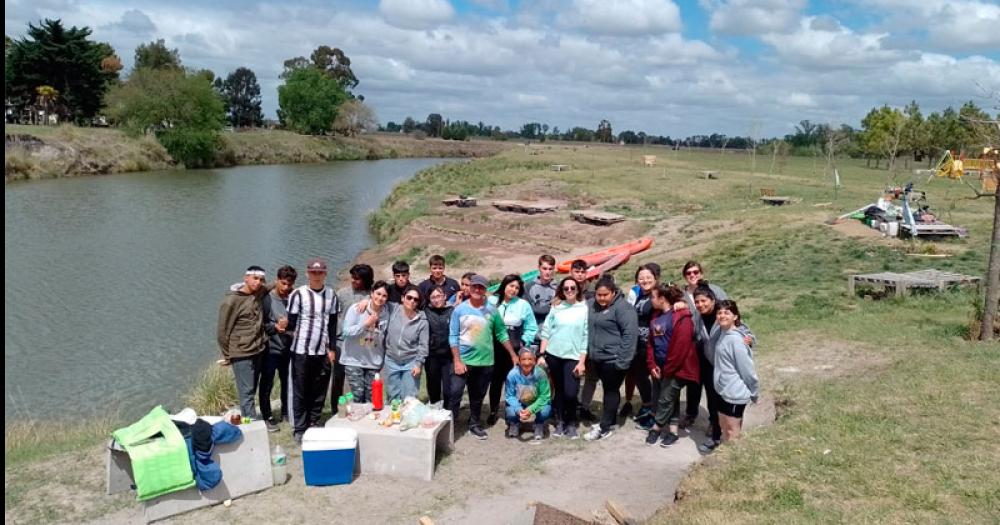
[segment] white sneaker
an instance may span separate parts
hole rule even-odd
[[[594,425],[588,433],[583,436],[585,441],[595,441],[608,438],[614,433],[614,427],[602,432],[599,425]]]

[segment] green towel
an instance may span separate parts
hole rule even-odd
[[[145,501],[166,494],[195,486],[187,445],[185,440],[162,406],[158,406],[139,421],[125,428],[119,429],[112,433],[113,438],[123,447],[130,457],[138,500]]]

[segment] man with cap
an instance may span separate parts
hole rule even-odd
[[[219,311],[217,333],[217,340],[222,357],[220,365],[232,367],[242,415],[253,419],[258,417],[255,405],[255,397],[262,366],[261,358],[266,348],[267,339],[263,327],[262,299],[267,292],[265,281],[265,272],[262,267],[254,265],[247,268],[242,284],[236,283],[223,298]]]
[[[295,334],[291,347],[292,361],[291,369],[293,436],[297,442],[301,442],[302,436],[309,427],[318,426],[329,385],[331,366],[336,357],[336,345],[338,300],[334,290],[326,285],[327,269],[326,262],[319,258],[312,258],[307,263],[308,284],[302,286],[293,291],[289,298],[288,309],[288,326]]]
[[[457,423],[459,408],[466,383],[469,389],[470,414],[469,433],[474,437],[481,440],[487,439],[488,435],[482,427],[480,419],[483,401],[490,383],[494,361],[494,340],[503,345],[516,367],[518,360],[509,339],[504,321],[495,308],[486,299],[488,282],[482,275],[470,275],[469,298],[454,308],[449,327],[449,339],[454,365],[454,376],[451,383],[452,391],[450,410],[453,414],[453,421]]]

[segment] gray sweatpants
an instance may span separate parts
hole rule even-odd
[[[231,359],[231,366],[233,370],[240,407],[242,416],[254,419],[259,419],[255,403],[256,393],[262,370],[262,359],[263,353],[250,357]]]

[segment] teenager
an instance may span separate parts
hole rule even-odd
[[[533,311],[529,303],[523,299],[523,282],[518,274],[510,274],[504,277],[496,293],[489,297],[489,301],[496,309],[506,328],[510,345],[516,354],[522,346],[531,346],[538,330]],[[502,395],[502,390],[512,365],[504,345],[495,342],[494,347],[494,364],[489,394],[490,412],[487,421],[487,426],[492,426],[498,420],[499,406]]]
[[[410,277],[410,267],[408,263],[404,261],[396,261],[392,266],[393,282],[389,289],[389,302],[396,304],[401,304],[403,293],[407,286],[411,286]]]
[[[594,292],[594,300],[590,305],[588,313],[588,364],[593,363],[601,382],[603,391],[603,403],[601,419],[583,438],[588,441],[604,439],[612,435],[621,396],[620,389],[635,353],[638,328],[636,312],[627,302],[610,275],[604,275],[597,281]]]
[[[450,296],[447,302],[452,305],[457,305],[467,299],[469,295],[470,282],[471,277],[476,274],[473,272],[467,272],[461,276],[459,288],[459,291]]]
[[[333,379],[331,383],[330,401],[331,411],[335,413],[338,409],[337,405],[339,396],[343,395],[345,384],[345,367],[340,361],[340,357],[343,351],[343,335],[342,330],[347,311],[350,306],[370,297],[372,287],[374,283],[374,269],[368,264],[355,264],[349,269],[350,284],[338,290],[337,294],[339,307],[338,316],[338,326],[341,332],[337,337],[338,355],[333,367]]]
[[[681,389],[688,385],[698,383],[700,379],[699,360],[695,341],[691,310],[687,308],[674,309],[673,305],[684,300],[682,291],[678,288],[659,285],[653,290],[654,316],[650,324],[650,341],[647,346],[646,358],[648,369],[657,386],[658,398],[654,426],[650,429],[645,442],[651,445],[660,440],[660,447],[669,447],[678,440],[678,426]]]
[[[403,400],[408,397],[416,397],[419,391],[420,378],[424,363],[428,353],[428,342],[429,338],[427,317],[420,309],[422,299],[419,290],[416,286],[410,285],[404,290],[402,306],[391,305],[385,336],[385,385],[389,400]]]
[[[295,286],[297,275],[295,268],[286,265],[278,269],[274,288],[267,294],[262,302],[262,310],[264,322],[264,330],[268,337],[267,352],[264,358],[263,371],[259,383],[259,405],[261,417],[265,422],[269,432],[278,431],[278,422],[289,420],[289,369],[291,345],[294,333],[288,329],[288,315],[287,310],[289,297]],[[271,397],[276,373],[279,379],[281,404],[280,417],[276,418],[272,416]]]
[[[524,297],[530,304],[536,320],[536,325],[540,327],[545,320],[551,308],[553,300],[556,296],[558,284],[554,277],[556,262],[553,256],[545,254],[539,257],[537,266],[539,274],[537,278],[525,284],[525,290]],[[533,344],[538,345],[540,342],[537,334]]]
[[[451,407],[453,422],[457,423],[460,404],[465,389],[468,384],[470,409],[469,432],[475,439],[485,440],[489,436],[482,427],[480,418],[483,401],[490,383],[494,361],[494,342],[499,341],[507,352],[512,363],[517,359],[509,340],[508,333],[501,317],[495,308],[486,300],[488,281],[482,276],[473,274],[470,278],[469,298],[454,308],[450,322],[449,337],[454,366],[453,370]]]
[[[579,409],[579,415],[581,419],[586,419],[590,421],[594,421],[598,418],[590,411],[590,408],[599,378],[595,367],[588,367],[584,376],[580,390]],[[590,284],[586,277],[589,266],[582,258],[572,261],[570,274],[581,286],[580,296],[581,300],[591,302],[594,297],[594,292],[590,288]]]
[[[450,407],[451,391],[451,380],[453,363],[449,341],[449,328],[451,317],[454,307],[447,304],[447,294],[443,287],[435,286],[431,289],[427,307],[424,311],[428,321],[428,354],[425,364],[426,387],[429,400],[432,404],[443,400],[444,407]]]
[[[222,358],[220,364],[232,368],[242,415],[253,419],[258,417],[255,405],[256,392],[261,371],[261,357],[267,346],[267,342],[263,327],[263,314],[262,299],[267,292],[265,280],[265,272],[262,267],[254,265],[247,268],[244,274],[243,283],[234,285],[224,297],[220,305],[217,329],[217,340]]]
[[[456,293],[460,290],[460,283],[445,274],[446,262],[445,258],[441,255],[435,254],[430,257],[428,263],[430,273],[429,277],[420,283],[418,286],[423,302],[420,308],[426,308],[433,287],[440,286],[445,290],[446,296],[450,296]]]
[[[748,403],[756,403],[759,395],[759,380],[757,376],[751,350],[745,341],[744,336],[738,329],[741,324],[739,309],[734,301],[724,300],[719,303],[716,315],[719,328],[722,334],[715,348],[714,363],[714,381],[720,400],[718,408],[723,440],[728,442],[740,438],[744,410]]]
[[[653,315],[652,292],[659,282],[659,266],[654,264],[644,264],[637,269],[635,275],[636,285],[628,292],[628,301],[636,310],[638,321],[638,333],[636,353],[625,381],[625,403],[619,416],[624,418],[631,414],[632,406],[631,401],[637,388],[643,405],[634,418],[637,428],[647,430],[653,426],[653,401],[649,371],[646,361],[646,353],[648,342],[649,326]]]
[[[371,385],[377,372],[383,367],[385,354],[384,337],[390,311],[388,305],[388,290],[390,285],[384,281],[378,281],[373,284],[370,299],[366,299],[346,309],[343,333],[343,354],[339,360],[345,367],[346,378],[355,401],[362,403],[372,402]]]
[[[588,311],[587,304],[580,300],[580,285],[574,278],[568,277],[560,282],[557,289],[558,304],[552,307],[541,328],[539,356],[543,358],[552,377],[553,391],[553,413],[556,421],[553,430],[553,435],[558,437],[563,436],[574,440],[578,437],[577,424],[577,395],[581,380],[587,367],[588,325]]]
[[[288,325],[294,328],[295,335],[292,345],[292,410],[294,425],[293,436],[297,442],[301,442],[302,436],[309,427],[318,426],[329,387],[331,366],[336,358],[337,313],[338,309],[337,297],[333,289],[326,285],[327,267],[325,260],[314,258],[307,262],[308,283],[296,289],[290,294],[288,311],[289,317]]]
[[[526,345],[519,348],[519,364],[510,370],[505,381],[505,418],[507,422],[507,438],[517,438],[520,434],[520,424],[533,422],[533,442],[537,443],[544,439],[545,424],[552,412],[550,388],[547,374],[536,366],[536,358],[531,348]]]

